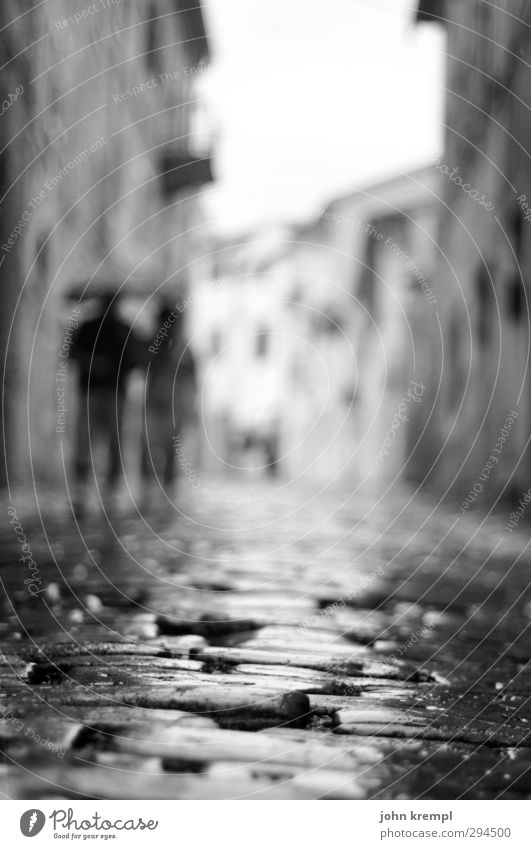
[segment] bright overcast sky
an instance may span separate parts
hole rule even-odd
[[[213,53],[214,69],[200,81],[217,123],[216,164],[217,187],[213,191],[208,205],[222,229],[245,229],[262,221],[303,219],[312,215],[323,202],[379,179],[426,164],[440,152],[444,70],[444,35],[437,25],[414,25],[411,0],[205,0],[204,9]]]

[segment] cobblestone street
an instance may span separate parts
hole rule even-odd
[[[385,501],[343,493],[311,495],[295,487],[252,486],[253,498],[225,483],[222,498],[205,498],[183,485],[177,512],[161,508],[148,519],[137,513],[87,519],[78,525],[51,511],[43,498],[43,523],[15,504],[38,571],[36,598],[29,595],[20,543],[9,522],[4,523],[2,558],[2,758],[0,787],[5,798],[273,799],[524,798],[531,792],[531,703],[529,556],[524,532],[503,533],[504,517],[480,522],[404,492]]]

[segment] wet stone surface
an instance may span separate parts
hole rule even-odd
[[[523,530],[503,537],[503,520],[458,516],[423,497],[410,503],[407,491],[384,502],[341,493],[311,497],[301,490],[280,488],[271,499],[194,501],[191,491],[183,492],[175,510],[163,505],[142,517],[129,504],[111,518],[95,515],[79,524],[56,511],[44,519],[20,510],[40,580],[37,598],[28,593],[19,543],[9,527],[1,536],[0,790],[5,798],[347,799],[460,798],[528,798],[531,792],[531,602],[526,534]]]

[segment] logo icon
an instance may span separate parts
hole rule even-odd
[[[44,826],[46,821],[45,813],[37,809],[31,809],[22,814],[20,821],[20,828],[23,835],[27,837],[33,837],[40,833]]]

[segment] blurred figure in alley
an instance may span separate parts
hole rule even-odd
[[[278,476],[279,470],[280,439],[279,434],[279,422],[274,410],[265,409],[253,415],[251,421],[238,425],[233,426],[231,445],[234,465],[241,469],[273,477]]]
[[[177,457],[184,453],[183,441],[185,430],[196,422],[196,393],[197,387],[195,359],[184,334],[184,320],[179,310],[173,310],[163,303],[157,315],[154,337],[150,346],[145,388],[143,429],[141,451],[141,473],[143,485],[143,509],[148,508],[154,491],[157,486],[170,500],[174,494],[177,469]]]
[[[72,358],[77,361],[79,369],[79,406],[76,431],[74,468],[75,478],[74,510],[77,516],[82,517],[87,506],[90,465],[96,469],[95,461],[101,448],[107,454],[103,465],[105,481],[104,495],[107,505],[112,506],[121,476],[121,442],[123,418],[128,378],[133,368],[141,364],[139,343],[133,331],[118,315],[118,297],[112,294],[100,296],[95,316],[81,325],[74,340],[71,353]]]

